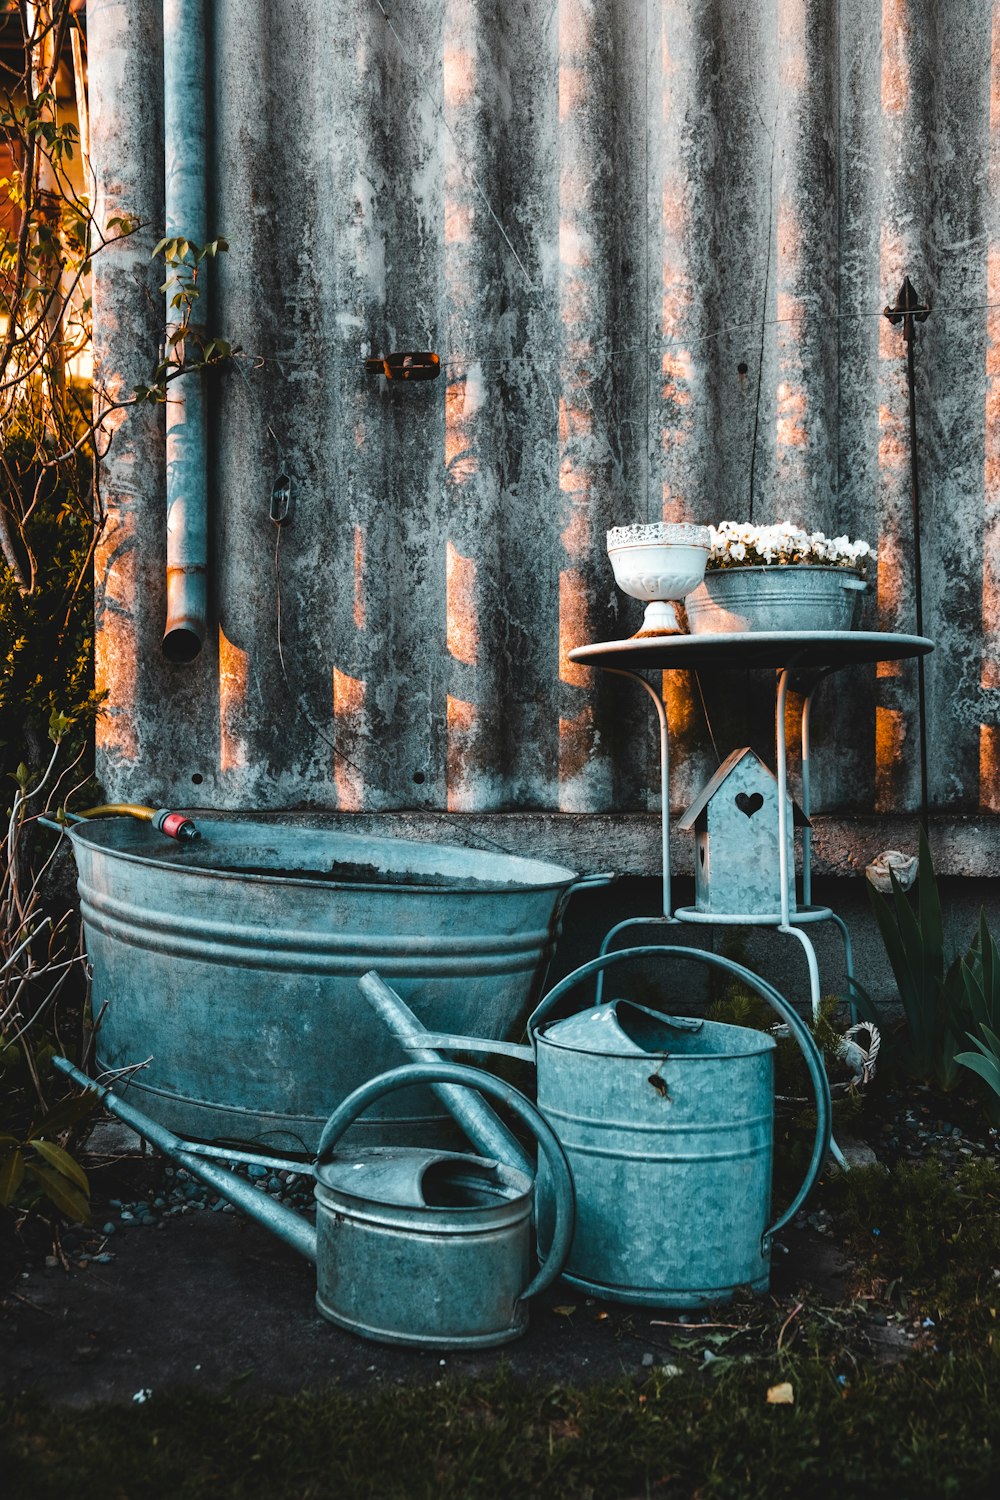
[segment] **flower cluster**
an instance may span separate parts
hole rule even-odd
[[[875,555],[869,544],[862,540],[852,541],[845,535],[828,539],[823,532],[808,532],[787,521],[761,527],[724,520],[716,527],[711,527],[711,549],[707,564],[708,569],[770,565],[806,564],[845,567],[864,575],[869,561]]]

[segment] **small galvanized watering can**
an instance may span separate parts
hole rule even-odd
[[[767,1289],[772,1237],[791,1219],[813,1186],[830,1145],[831,1097],[821,1055],[805,1024],[772,986],[737,963],[700,950],[659,945],[620,950],[582,966],[551,990],[528,1021],[531,1045],[517,1054],[536,1061],[538,1107],[556,1133],[570,1163],[576,1195],[576,1229],[565,1272],[567,1280],[601,1298],[644,1305],[692,1307],[730,1298],[739,1287]],[[638,957],[687,959],[725,970],[769,1002],[792,1031],[805,1056],[818,1104],[813,1154],[803,1184],[784,1214],[769,1226],[773,1142],[773,1038],[752,1029],[668,1016],[628,1001],[594,1006],[565,1020],[545,1019],[570,990],[609,967]],[[412,1012],[392,1014],[383,992],[366,976],[361,986],[406,1049],[430,1058],[436,1049],[461,1048],[461,1039],[421,1031]],[[464,1095],[448,1104],[474,1142],[479,1125],[463,1106]],[[467,1050],[494,1051],[495,1043],[466,1038]],[[503,1154],[503,1143],[491,1136],[491,1148]]]
[[[315,1169],[316,1226],[210,1158],[281,1162],[228,1148],[186,1141],[58,1057],[54,1065],[83,1087],[97,1092],[106,1107],[195,1175],[317,1265],[317,1308],[330,1321],[372,1340],[427,1347],[460,1348],[498,1345],[517,1338],[528,1325],[528,1300],[559,1276],[573,1236],[574,1204],[571,1174],[558,1140],[534,1107],[509,1085],[476,1069],[445,1062],[404,1065],[361,1086],[345,1099],[324,1128]],[[429,1083],[479,1092],[469,1095],[484,1109],[480,1093],[506,1105],[535,1136],[554,1196],[556,1224],[542,1268],[531,1278],[533,1175],[496,1161],[453,1152],[391,1146],[334,1153],[335,1144],[349,1126],[372,1102],[401,1087]]]
[[[558,1277],[573,1237],[573,1190],[569,1169],[557,1139],[537,1110],[514,1089],[480,1070],[442,1063],[403,1066],[360,1087],[337,1109],[322,1134],[317,1163],[317,1307],[327,1319],[365,1337],[388,1343],[453,1348],[493,1346],[517,1338],[528,1325],[527,1301]],[[399,1087],[425,1081],[468,1085],[506,1104],[533,1133],[554,1185],[557,1227],[542,1268],[530,1279],[533,1179],[518,1168],[475,1156],[417,1148],[384,1147],[333,1155],[336,1141],[370,1104]]]

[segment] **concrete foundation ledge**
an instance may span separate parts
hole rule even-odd
[[[259,813],[244,809],[245,815],[310,826],[486,848],[558,862],[587,873],[609,869],[620,875],[656,876],[660,870],[660,831],[657,813],[586,814],[533,811],[486,813],[455,813],[401,810],[372,813],[341,813],[319,809],[299,808]],[[919,823],[916,814],[861,815],[851,816],[817,814],[812,821],[813,870],[817,876],[857,877],[877,854],[890,847],[916,853]],[[942,876],[988,879],[1000,876],[1000,814],[931,816],[930,837],[936,871]],[[671,830],[671,868],[676,875],[692,874],[693,837]],[[240,815],[234,811],[189,809],[193,818]]]

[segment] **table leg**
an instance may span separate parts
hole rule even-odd
[[[804,697],[801,720],[801,805],[804,816],[808,820],[810,816],[811,802],[810,767],[810,719],[812,700],[816,683]],[[811,829],[807,823],[803,830],[803,858],[802,881],[803,905],[808,906],[812,904],[811,879]]]
[[[807,963],[810,989],[810,1002],[814,1022],[819,1018],[821,999],[819,970],[814,945],[803,929],[788,923],[781,926],[776,930],[795,936],[804,949]]]
[[[841,934],[843,943],[845,967],[850,1008],[851,1024],[856,1025],[858,1020],[857,1009],[854,1000],[854,978],[853,947],[849,929],[845,921],[836,913],[831,911],[830,918],[837,926]]]
[[[598,957],[604,957],[610,949],[614,938],[622,931],[632,927],[643,926],[649,927],[681,925],[672,915],[640,916],[625,919],[614,925],[605,935],[600,946]],[[595,1005],[603,1004],[603,993],[605,970],[601,969],[597,975],[595,998]]]
[[[789,669],[785,668],[779,671],[776,698],[775,725],[776,741],[779,853],[779,893],[781,922],[780,930],[790,930],[789,922],[790,912],[788,881],[789,876],[787,839],[788,833],[787,751],[785,728],[785,710],[789,678]]]
[[[662,697],[645,678],[635,672],[618,668],[606,668],[610,671],[638,682],[652,699],[657,712],[659,728],[661,828],[662,896],[662,918],[669,919],[672,915],[672,908],[669,839],[669,748],[667,719]]]

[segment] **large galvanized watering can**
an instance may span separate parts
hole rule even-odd
[[[229,1149],[184,1140],[78,1070],[63,1057],[53,1064],[82,1087],[98,1092],[105,1107],[317,1266],[317,1308],[329,1320],[369,1339],[390,1343],[444,1348],[489,1347],[516,1339],[528,1325],[528,1300],[559,1276],[573,1236],[574,1200],[570,1171],[557,1138],[535,1108],[508,1084],[476,1069],[445,1062],[405,1065],[364,1084],[343,1101],[325,1126],[315,1167],[316,1226],[211,1159],[229,1154]],[[495,1160],[440,1150],[389,1146],[334,1152],[339,1138],[370,1104],[402,1087],[426,1083],[475,1090],[507,1106],[535,1137],[555,1201],[555,1226],[542,1267],[531,1276],[533,1175]],[[245,1160],[269,1160],[234,1151]]]
[[[793,1217],[813,1186],[830,1146],[831,1099],[822,1057],[804,1022],[771,985],[733,961],[695,949],[659,945],[620,950],[580,967],[549,992],[527,1023],[532,1046],[518,1049],[465,1038],[465,1049],[511,1053],[536,1061],[538,1105],[565,1149],[573,1176],[577,1206],[576,1229],[565,1272],[568,1280],[595,1295],[626,1303],[688,1307],[726,1300],[742,1285],[761,1292],[768,1286],[772,1237]],[[611,967],[639,957],[686,959],[724,970],[765,999],[789,1027],[805,1056],[818,1106],[813,1152],[802,1186],[782,1216],[769,1224],[773,1146],[773,1038],[752,1029],[665,1015],[627,1000],[594,1006],[568,1019],[548,1020],[551,1011],[577,986]],[[431,1058],[437,1050],[461,1049],[463,1039],[423,1032],[411,1011],[404,1017],[367,975],[361,986],[407,1050]],[[482,1125],[454,1098],[448,1104],[474,1143]],[[508,1160],[503,1141],[492,1134],[489,1147]]]

